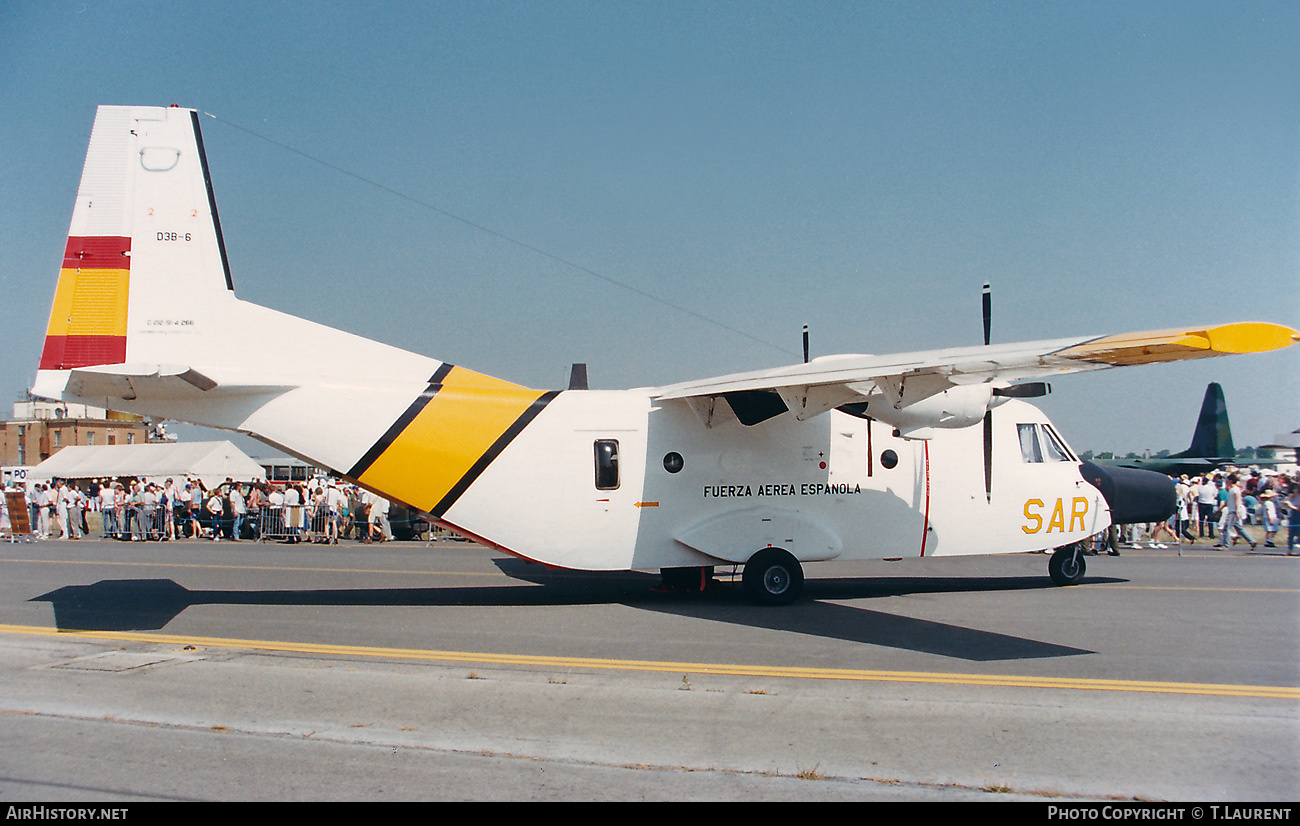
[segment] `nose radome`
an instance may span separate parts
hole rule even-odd
[[[1164,521],[1176,511],[1176,494],[1174,481],[1164,474],[1145,470],[1117,467],[1102,467],[1086,461],[1080,464],[1081,477],[1101,492],[1109,507],[1113,524],[1132,524]]]

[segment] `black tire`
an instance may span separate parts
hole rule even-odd
[[[1053,582],[1059,586],[1075,585],[1083,579],[1086,569],[1086,565],[1083,553],[1075,545],[1071,545],[1056,549],[1049,561],[1049,574]]]
[[[768,548],[757,553],[745,564],[742,576],[743,585],[748,595],[755,603],[763,605],[787,605],[793,603],[800,595],[805,580],[800,563],[788,552],[774,548]]]

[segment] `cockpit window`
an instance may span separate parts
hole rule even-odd
[[[1024,424],[1017,424],[1018,434],[1023,460],[1027,463],[1060,462],[1074,461],[1073,457],[1058,435],[1048,425]]]
[[[1028,463],[1039,463],[1043,461],[1042,454],[1038,442],[1036,425],[1030,424],[1018,424],[1017,428],[1023,460]]]
[[[1044,447],[1048,461],[1074,461],[1073,457],[1060,438],[1051,427],[1042,424],[1041,429]]]

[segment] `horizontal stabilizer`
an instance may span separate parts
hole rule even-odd
[[[155,401],[180,400],[285,392],[292,386],[250,385],[221,385],[216,381],[191,367],[170,365],[114,364],[78,368],[68,372],[64,394],[87,399],[116,399],[131,401],[143,396]]]

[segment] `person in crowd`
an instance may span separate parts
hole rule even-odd
[[[192,535],[196,538],[202,537],[202,524],[206,499],[205,495],[206,491],[202,481],[196,478],[191,480],[187,487],[189,495],[189,503],[190,519]]]
[[[144,505],[145,501],[143,484],[138,480],[132,483],[127,503],[128,514],[127,521],[129,538],[133,541],[145,541],[147,533],[147,524],[144,517]]]
[[[141,496],[141,509],[146,539],[154,541],[159,540],[163,533],[163,520],[160,505],[161,498],[158,486],[151,482],[147,482],[144,486]]]
[[[284,494],[284,505],[286,516],[286,532],[289,543],[296,543],[300,541],[303,508],[304,502],[300,486],[296,484],[287,485]]]
[[[115,488],[113,483],[107,482],[101,486],[99,493],[99,508],[102,516],[104,537],[116,539],[119,532],[119,525],[116,517],[115,502]]]
[[[310,531],[313,537],[313,541],[319,541],[321,537],[328,537],[328,516],[327,503],[324,488],[318,484],[315,488],[310,489],[310,501],[309,510],[311,515],[310,526]]]
[[[74,485],[70,487],[73,497],[70,507],[70,512],[69,516],[73,529],[74,534],[73,538],[80,538],[88,533],[88,527],[86,523],[86,513],[88,505],[85,493],[78,487]]]
[[[327,533],[327,539],[332,544],[337,544],[342,515],[347,503],[346,498],[335,482],[331,481],[326,490],[326,506],[328,514]]]
[[[1176,483],[1175,488],[1176,495],[1175,532],[1189,543],[1195,544],[1195,537],[1190,530],[1192,515],[1196,506],[1193,496],[1193,489],[1188,476],[1183,473]]]
[[[1225,548],[1236,544],[1237,539],[1241,538],[1248,542],[1254,551],[1257,543],[1250,538],[1244,531],[1242,526],[1246,518],[1246,508],[1242,487],[1236,474],[1229,474],[1227,478],[1227,493],[1220,540],[1216,547]]]
[[[205,510],[211,529],[211,539],[218,542],[221,537],[223,526],[223,521],[226,505],[219,488],[212,491],[205,502]]]
[[[1289,484],[1284,502],[1288,515],[1288,542],[1287,555],[1289,556],[1296,552],[1297,548],[1300,544],[1300,481],[1296,481]]]
[[[39,537],[39,498],[38,485],[31,481],[23,483],[24,494],[29,516],[29,528],[31,532]]]
[[[55,522],[60,534],[59,538],[65,540],[69,538],[68,499],[66,482],[62,480],[56,480],[54,487],[53,497],[55,513]]]
[[[1265,533],[1265,540],[1264,545],[1267,549],[1276,547],[1274,539],[1280,527],[1280,515],[1278,510],[1275,492],[1271,489],[1266,489],[1260,495],[1260,521]]]
[[[1199,520],[1198,535],[1202,537],[1215,538],[1215,514],[1218,490],[1214,480],[1213,474],[1201,478],[1197,491],[1197,507]]]
[[[268,527],[263,529],[263,535],[271,534],[280,535],[285,535],[286,518],[284,506],[285,502],[284,492],[277,486],[272,486],[267,496],[268,522]]]
[[[389,503],[387,499],[372,493],[369,511],[370,519],[370,531],[372,538],[376,537],[382,542],[391,540],[392,536],[387,517]]]
[[[253,539],[260,539],[263,512],[267,504],[266,482],[256,482],[250,486],[249,494],[247,500],[247,510],[248,520],[253,533]]]
[[[232,483],[229,490],[228,499],[231,515],[231,541],[240,541],[242,531],[247,513],[246,502],[238,483]]]
[[[159,495],[160,520],[162,524],[161,539],[171,540],[176,538],[175,528],[176,524],[175,511],[176,502],[179,496],[179,491],[173,478],[166,478]]]
[[[362,493],[356,485],[350,485],[347,490],[349,519],[348,528],[350,538],[360,541],[369,541],[368,524],[368,516],[366,512],[366,505]]]
[[[114,512],[118,530],[117,539],[127,541],[130,537],[130,528],[128,523],[129,515],[129,497],[125,485],[117,481],[114,485]]]

